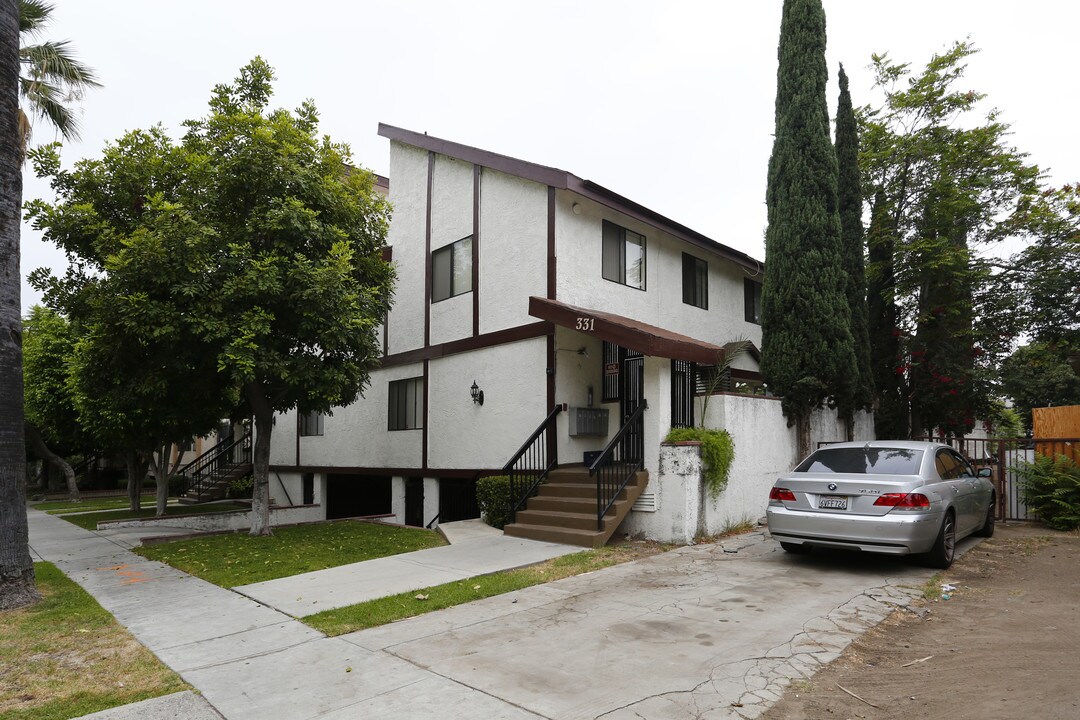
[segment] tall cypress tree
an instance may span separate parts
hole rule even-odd
[[[766,272],[762,300],[762,374],[772,390],[782,397],[782,406],[789,423],[797,425],[800,455],[810,451],[809,421],[813,409],[850,393],[856,370],[841,250],[837,190],[838,165],[830,136],[826,96],[827,70],[824,56],[826,41],[825,15],[820,0],[785,0],[779,44],[774,146],[769,165],[767,195]]]
[[[869,343],[864,255],[864,234],[862,220],[862,198],[858,159],[858,133],[846,74],[841,63],[839,71],[839,83],[840,91],[837,108],[835,149],[838,163],[838,198],[841,229],[841,249],[846,277],[846,296],[851,315],[851,326],[857,371],[856,382],[851,385],[849,395],[837,398],[839,408],[848,425],[848,440],[853,439],[853,419],[855,411],[871,409],[874,395]]]
[[[894,258],[895,242],[886,194],[882,188],[878,188],[874,198],[870,225],[867,237],[869,265],[867,271],[868,324],[871,352],[871,365],[877,399],[874,409],[876,437],[884,439],[902,439],[908,437],[908,392],[906,386],[896,299]]]

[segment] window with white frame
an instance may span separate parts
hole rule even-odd
[[[646,265],[646,238],[642,235],[605,220],[602,229],[602,278],[645,291]]]
[[[388,417],[388,431],[419,429],[423,427],[423,410],[424,388],[423,377],[417,377],[389,382]]]
[[[682,257],[683,303],[708,310],[708,262],[683,252]]]
[[[313,411],[300,414],[300,436],[304,437],[309,436],[322,436],[324,433],[324,415],[317,411]]]
[[[472,253],[473,237],[469,236],[432,252],[431,258],[432,266],[432,302],[437,302],[454,296],[472,291]]]

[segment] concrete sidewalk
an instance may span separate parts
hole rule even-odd
[[[238,587],[234,590],[259,602],[296,617],[477,576],[534,564],[563,555],[581,551],[585,548],[510,537],[478,520],[443,524],[440,529],[452,544]]]
[[[698,717],[751,719],[773,703],[792,679],[805,678],[834,657],[857,636],[918,594],[932,572],[897,558],[821,552],[810,556],[789,556],[760,531],[722,543],[682,548],[646,559],[335,638],[327,638],[286,615],[253,600],[126,552],[112,541],[31,510],[31,544],[39,556],[52,561],[82,585],[228,720],[384,718],[608,719]]]

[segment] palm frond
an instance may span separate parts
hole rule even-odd
[[[46,82],[30,80],[20,77],[20,90],[32,115],[38,116],[46,119],[54,125],[66,139],[73,140],[78,139],[80,129],[78,120],[73,112],[63,104],[67,99],[62,88]]]
[[[19,32],[34,34],[49,21],[55,6],[40,0],[19,0]]]
[[[61,83],[68,86],[73,99],[79,98],[86,89],[101,86],[93,69],[74,58],[70,51],[69,41],[56,41],[24,46],[20,50],[20,58],[32,80],[42,80],[52,83]]]

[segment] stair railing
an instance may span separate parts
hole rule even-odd
[[[643,399],[631,415],[627,418],[618,432],[589,467],[590,476],[596,475],[597,501],[597,530],[604,530],[604,517],[622,491],[636,472],[643,468],[644,444],[644,413],[647,408],[647,402]]]
[[[204,497],[216,481],[237,467],[251,463],[252,446],[250,433],[246,433],[229,443],[216,445],[180,469],[176,474],[185,478],[184,486],[179,495],[194,495],[196,502],[202,502]]]
[[[544,479],[557,464],[557,442],[548,442],[555,440],[555,424],[557,415],[563,410],[560,403],[550,413],[503,468],[502,473],[509,477],[509,500],[510,504],[508,522],[514,522],[518,510],[522,509]]]

